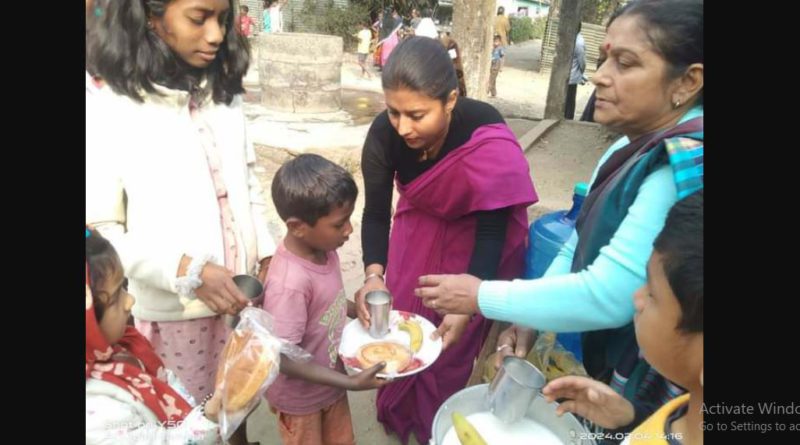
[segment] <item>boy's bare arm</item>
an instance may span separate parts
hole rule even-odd
[[[288,376],[303,379],[311,382],[345,389],[349,389],[348,376],[329,368],[321,366],[313,362],[301,363],[294,361],[282,354],[280,364],[280,372]]]
[[[365,390],[377,388],[387,383],[387,380],[377,378],[376,375],[385,365],[385,363],[381,363],[358,374],[350,376],[312,362],[302,363],[296,362],[282,354],[280,364],[280,372],[288,376],[298,378],[315,383],[350,390]]]

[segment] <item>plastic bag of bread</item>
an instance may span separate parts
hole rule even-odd
[[[249,414],[259,403],[262,395],[278,376],[281,353],[293,360],[303,362],[311,359],[311,355],[301,348],[276,337],[273,333],[273,317],[267,312],[254,306],[241,310],[239,322],[230,335],[220,357],[217,370],[215,390],[222,393],[221,408],[219,418],[221,436],[227,441]]]

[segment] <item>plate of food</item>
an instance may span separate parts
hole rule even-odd
[[[339,353],[348,372],[357,373],[385,360],[387,366],[376,376],[384,378],[397,378],[409,376],[421,372],[432,364],[439,356],[442,350],[442,339],[431,340],[431,334],[437,329],[430,321],[419,315],[403,311],[391,310],[389,317],[389,331],[383,338],[373,338],[357,319],[352,320],[344,327],[339,349]]]

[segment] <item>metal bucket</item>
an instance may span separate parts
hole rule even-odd
[[[474,413],[490,411],[488,399],[488,384],[483,384],[466,388],[456,393],[444,402],[437,412],[433,423],[431,445],[441,445],[445,436],[452,427],[452,412],[457,411],[466,416]],[[525,417],[534,421],[547,428],[565,444],[574,445],[594,445],[596,441],[588,439],[588,431],[574,415],[567,413],[560,417],[556,415],[557,402],[547,403],[543,397],[535,397],[533,401],[528,408]]]

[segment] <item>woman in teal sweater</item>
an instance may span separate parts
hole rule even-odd
[[[611,146],[599,162],[591,180],[591,187],[572,235],[544,276],[537,280],[483,281],[469,275],[434,275],[420,277],[420,287],[415,291],[426,306],[443,313],[480,313],[487,318],[516,323],[499,336],[498,345],[503,354],[526,355],[533,343],[534,329],[561,332],[586,332],[583,337],[584,363],[590,375],[606,382],[616,379],[621,393],[633,373],[642,378],[648,371],[632,372],[638,365],[629,355],[635,343],[631,326],[635,310],[630,295],[646,282],[646,263],[652,251],[652,243],[663,226],[668,211],[676,201],[703,186],[703,25],[702,0],[641,0],[628,3],[610,22],[602,49],[607,58],[591,80],[598,90],[593,120],[626,135]],[[622,362],[630,369],[614,374]]]

